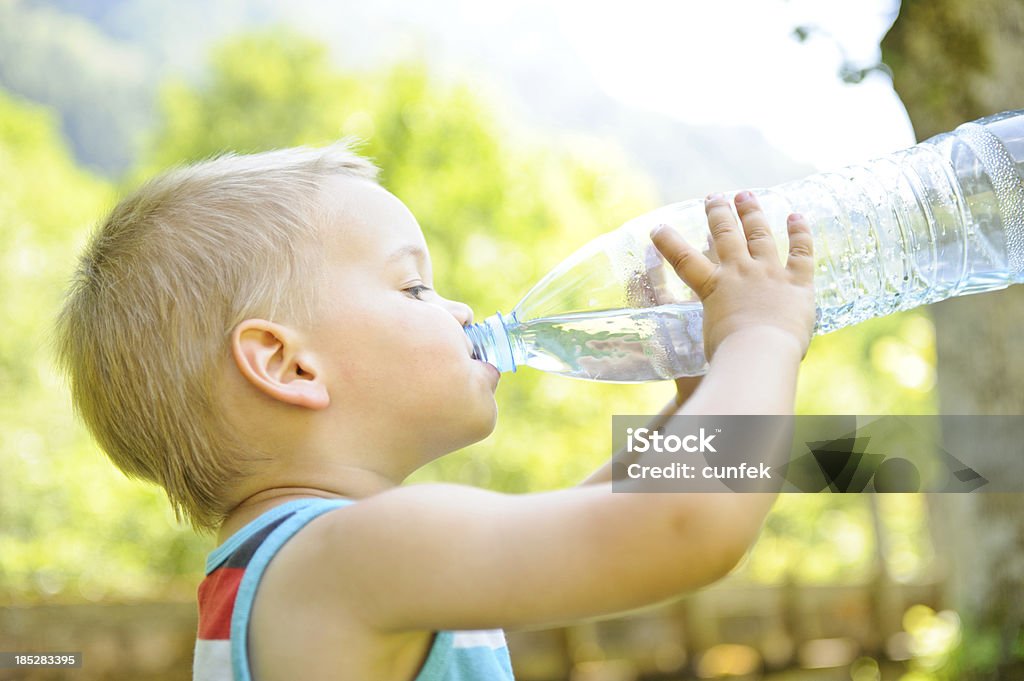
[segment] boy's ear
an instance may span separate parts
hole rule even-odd
[[[231,351],[235,362],[241,374],[255,387],[268,396],[286,403],[312,409],[324,409],[330,404],[330,398],[313,354],[303,346],[301,336],[289,328],[261,319],[248,319],[237,325],[231,334]]]

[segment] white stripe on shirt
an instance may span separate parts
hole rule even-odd
[[[500,649],[506,647],[506,640],[502,629],[494,629],[490,630],[478,630],[454,631],[452,643],[453,648],[462,648],[485,647],[492,649]]]

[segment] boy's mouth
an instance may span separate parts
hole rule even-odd
[[[498,367],[496,367],[485,360],[483,364],[487,365],[487,368],[495,374],[495,385],[498,385],[498,381],[502,380],[502,372],[498,371]]]
[[[466,343],[469,354],[470,357],[475,360],[479,360],[474,351],[473,343],[467,338],[467,343]]]
[[[482,360],[474,360],[481,363],[485,365],[494,375],[495,381],[495,385],[500,380],[501,374],[497,367],[490,363]]]
[[[487,366],[494,375],[496,386],[501,377],[501,371],[493,364],[478,357],[476,353],[472,342],[467,338],[467,348],[471,359]]]

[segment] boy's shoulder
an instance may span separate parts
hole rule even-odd
[[[349,579],[351,561],[338,559],[337,553],[325,550],[325,543],[340,541],[339,535],[352,525],[350,515],[339,512],[355,506],[354,500],[339,500],[335,504],[312,499],[309,504],[289,504],[294,510],[282,518],[284,524],[292,521],[294,531],[273,553],[263,572],[252,605],[249,628],[249,660],[254,676],[263,679],[320,678],[339,676],[346,678],[413,678],[430,647],[433,636],[431,631],[382,631],[366,621],[352,597],[355,579]],[[366,522],[364,513],[356,514],[356,523]]]

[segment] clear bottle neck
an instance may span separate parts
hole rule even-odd
[[[522,354],[516,352],[517,344],[513,337],[513,331],[519,324],[515,311],[507,318],[498,312],[479,323],[465,327],[465,331],[473,346],[473,358],[492,364],[501,372],[517,372],[517,366],[523,362]]]

